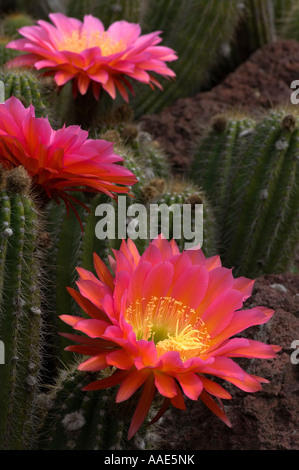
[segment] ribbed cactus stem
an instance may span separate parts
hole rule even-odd
[[[269,169],[266,175],[267,179],[265,186],[260,195],[262,202],[252,225],[250,244],[247,245],[247,249],[244,253],[244,268],[250,271],[255,269],[255,263],[253,257],[253,252],[258,259],[264,260],[264,266],[268,273],[274,272],[278,269],[283,269],[286,260],[294,250],[299,239],[298,235],[299,225],[297,218],[298,217],[299,185],[299,162],[297,157],[299,136],[299,130],[297,129],[292,133],[282,133],[283,139],[276,141],[281,144],[281,148],[276,149],[277,153],[273,152],[273,159],[269,165]],[[276,263],[281,257],[281,267]],[[271,220],[271,224],[267,223]]]
[[[213,121],[211,130],[206,133],[202,140],[193,160],[190,175],[195,182],[200,185],[207,194],[210,201],[213,205],[215,214],[219,222],[220,238],[228,237],[226,223],[230,206],[230,196],[232,189],[232,183],[237,174],[242,162],[238,156],[239,141],[245,145],[256,124],[252,119],[237,115],[232,117],[223,115],[215,117]]]
[[[298,118],[281,110],[271,112],[243,131],[234,134],[234,144],[231,148],[231,134],[226,130],[241,124],[234,121],[228,123],[225,130],[221,131],[218,140],[211,132],[200,144],[193,163],[193,173],[206,190],[214,206],[219,226],[221,255],[226,266],[235,268],[235,273],[251,276],[256,276],[263,273],[280,272],[289,268],[294,256],[295,248],[299,241],[298,212],[298,159]],[[230,159],[227,158],[227,152],[222,149],[230,149]],[[205,159],[208,163],[205,169]]]
[[[83,202],[87,208],[85,208],[77,204],[76,207],[77,214],[81,221],[83,232],[75,214],[72,210],[67,216],[64,205],[50,204],[46,210],[48,224],[47,228],[51,239],[51,245],[48,251],[47,271],[50,279],[50,286],[47,297],[49,305],[47,309],[50,313],[51,318],[50,323],[53,329],[53,337],[56,338],[56,352],[63,361],[69,361],[70,356],[63,350],[67,343],[65,339],[57,334],[66,330],[64,323],[59,320],[59,315],[72,313],[79,314],[81,310],[69,294],[66,287],[76,287],[75,283],[77,279],[76,267],[83,267],[94,272],[93,263],[93,253],[96,252],[105,260],[107,260],[109,246],[105,240],[99,240],[95,234],[95,228],[97,220],[95,213],[96,207],[102,203],[107,203],[107,197],[101,194],[94,196],[77,193],[73,195]]]
[[[231,202],[227,216],[229,221],[232,213],[238,206],[243,208],[242,213],[239,213],[239,218],[234,228],[234,232],[228,243],[227,260],[228,263],[235,263],[245,269],[244,263],[244,245],[246,250],[253,245],[252,235],[258,223],[263,228],[261,217],[268,199],[268,186],[270,183],[277,184],[276,178],[273,178],[278,170],[283,152],[275,147],[276,142],[280,142],[280,138],[282,134],[282,128],[276,126],[277,118],[266,119],[262,125],[256,127],[254,138],[245,152],[242,162],[242,166],[235,178],[232,188],[232,192],[233,202]],[[240,252],[240,242],[243,246],[243,248]]]

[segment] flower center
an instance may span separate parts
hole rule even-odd
[[[209,344],[209,335],[203,321],[196,314],[195,310],[185,305],[181,302],[170,297],[164,297],[158,298],[153,296],[147,303],[143,299],[132,304],[128,307],[125,313],[125,318],[127,322],[131,324],[138,340],[142,339],[155,341],[157,351],[159,356],[169,351],[178,351],[183,361],[193,357],[197,357],[206,350]]]
[[[93,31],[80,33],[79,31],[74,31],[69,35],[64,37],[63,41],[60,44],[58,50],[63,51],[63,50],[72,52],[79,53],[89,48],[96,47],[100,48],[103,56],[108,56],[121,51],[126,48],[125,42],[121,39],[117,41],[111,38],[107,32],[101,32],[94,30]]]

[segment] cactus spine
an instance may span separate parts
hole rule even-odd
[[[248,129],[232,134],[232,130],[242,123],[235,120],[229,121],[225,129],[215,134],[215,130],[200,144],[193,163],[194,176],[201,183],[213,202],[220,228],[220,240],[221,254],[225,265],[235,267],[236,273],[251,276],[256,276],[263,273],[280,272],[290,267],[298,241],[299,223],[298,224],[299,168],[297,155],[298,149],[298,118],[281,111],[273,111],[261,121],[252,126],[249,120],[246,125]],[[209,138],[211,143],[207,152],[207,145]],[[203,162],[203,170],[201,174],[201,162]],[[227,165],[228,171],[223,172]],[[207,164],[208,171],[204,168]]]
[[[0,421],[0,440],[2,449],[13,450],[30,448],[33,444],[32,439],[33,431],[36,424],[35,419],[35,403],[39,382],[39,378],[42,356],[41,342],[42,338],[42,326],[39,271],[38,237],[39,227],[38,216],[34,203],[27,193],[28,187],[20,185],[19,192],[16,186],[22,171],[21,167],[6,173],[6,182],[0,194],[1,234],[0,257],[0,337],[5,347],[5,364],[0,366],[0,379],[1,385],[0,404],[1,408]]]

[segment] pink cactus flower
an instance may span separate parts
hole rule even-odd
[[[36,118],[34,108],[31,104],[27,109],[16,97],[12,97],[0,105],[0,164],[8,169],[23,165],[31,177],[33,184],[37,190],[41,190],[50,198],[63,199],[68,207],[72,205],[73,197],[68,191],[81,190],[93,192],[102,192],[111,196],[115,193],[125,193],[129,191],[129,187],[137,182],[136,177],[125,166],[115,164],[124,160],[113,152],[113,143],[102,140],[96,140],[88,139],[88,132],[83,130],[78,126],[64,127],[58,130],[53,130],[47,118]]]
[[[73,79],[73,90],[75,97],[78,92],[84,96],[91,85],[95,98],[99,99],[101,89],[105,90],[114,100],[117,90],[128,103],[127,87],[133,94],[133,89],[128,78],[144,83],[162,88],[151,72],[167,77],[174,77],[175,73],[164,64],[177,59],[175,52],[170,48],[158,45],[162,40],[159,35],[160,31],[142,35],[140,26],[126,21],[118,21],[112,24],[106,31],[101,21],[91,15],[85,15],[83,22],[77,19],[68,17],[61,13],[54,13],[49,15],[54,25],[42,20],[37,21],[38,25],[22,27],[19,32],[24,38],[15,40],[9,43],[6,47],[26,52],[7,63],[11,66],[26,66],[33,67],[38,70],[46,69],[54,78],[59,88]]]
[[[246,328],[268,322],[273,314],[273,310],[263,307],[242,310],[243,303],[251,294],[254,281],[243,277],[234,278],[230,269],[222,267],[218,255],[207,259],[200,249],[185,250],[181,254],[174,240],[170,242],[160,236],[149,245],[141,257],[131,239],[123,241],[119,251],[114,251],[115,260],[111,258],[112,274],[98,256],[94,254],[94,265],[98,278],[86,269],[78,268],[79,278],[77,284],[80,292],[70,288],[69,292],[80,306],[91,318],[85,318],[63,315],[62,320],[87,336],[64,333],[64,336],[79,344],[68,346],[67,350],[91,356],[78,366],[81,371],[99,371],[112,366],[116,368],[112,375],[88,384],[84,390],[95,390],[120,385],[116,397],[116,402],[126,401],[142,386],[141,396],[133,416],[128,434],[129,439],[134,435],[145,420],[156,392],[164,397],[164,402],[156,418],[160,417],[171,404],[180,409],[185,409],[184,395],[192,400],[202,400],[226,425],[231,425],[223,407],[218,405],[211,396],[216,397],[218,401],[231,398],[230,394],[219,384],[206,375],[220,378],[247,392],[261,391],[261,384],[268,380],[247,373],[232,360],[236,357],[261,358],[274,358],[279,347],[240,337],[234,337]]]

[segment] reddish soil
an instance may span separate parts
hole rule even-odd
[[[236,71],[230,74],[218,85],[209,91],[199,93],[193,97],[180,99],[171,106],[164,109],[161,113],[154,115],[146,115],[140,120],[143,130],[150,132],[155,139],[159,141],[166,152],[173,167],[174,172],[184,172],[188,167],[192,157],[194,144],[201,134],[202,130],[214,115],[233,108],[240,110],[243,108],[256,112],[259,108],[263,109],[285,104],[290,105],[290,96],[293,91],[290,86],[293,80],[299,80],[299,42],[283,40],[268,44],[253,53],[247,61],[238,67]]]
[[[269,380],[270,384],[263,384],[262,391],[251,394],[242,391],[232,386],[224,386],[232,395],[232,400],[224,400],[225,410],[232,424],[231,428],[227,427],[200,402],[195,402],[188,400],[186,411],[170,410],[161,424],[162,449],[177,450],[299,450],[299,431],[298,427],[299,417],[298,397],[299,393],[299,364],[291,364],[291,354],[296,350],[291,348],[292,341],[299,340],[299,275],[288,273],[277,275],[266,275],[257,279],[252,296],[247,302],[245,307],[249,308],[260,305],[275,309],[275,314],[267,324],[249,329],[247,336],[266,343],[279,345],[283,348],[275,359],[267,360],[256,359],[252,360],[246,359],[237,362],[250,374],[261,376]]]

